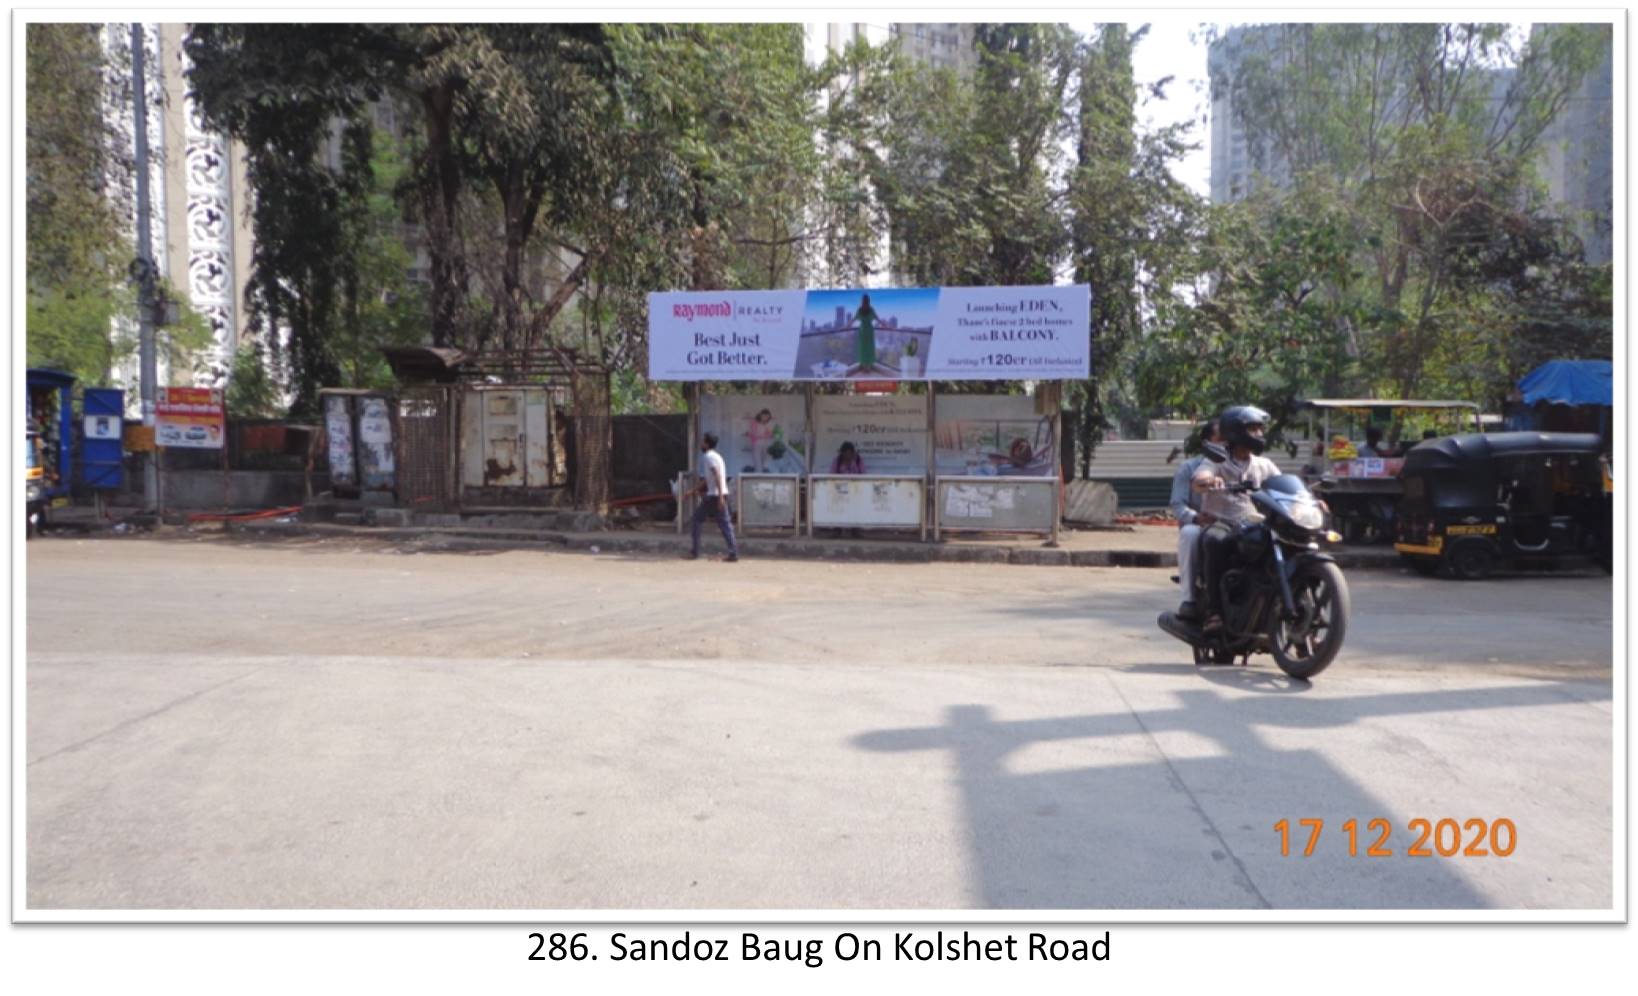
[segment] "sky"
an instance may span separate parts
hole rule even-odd
[[[1207,96],[1207,48],[1204,39],[1197,41],[1190,35],[1201,35],[1205,26],[1197,22],[1174,20],[1152,23],[1149,32],[1138,44],[1133,55],[1135,77],[1140,86],[1159,81],[1169,75],[1177,77],[1166,87],[1164,100],[1149,100],[1140,107],[1140,121],[1150,129],[1193,119],[1195,123],[1188,137],[1199,146],[1174,167],[1174,174],[1201,196],[1209,195],[1209,127],[1204,124],[1209,104]]]

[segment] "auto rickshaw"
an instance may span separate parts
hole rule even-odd
[[[1458,435],[1426,441],[1409,450],[1400,475],[1405,489],[1396,516],[1396,550],[1417,573],[1469,580],[1487,577],[1498,565],[1552,562],[1565,558],[1588,557],[1609,571],[1613,552],[1613,486],[1598,434],[1508,432]]]
[[[43,521],[46,499],[44,469],[40,451],[41,434],[30,426],[26,433],[24,450],[25,456],[25,484],[26,492],[25,515],[25,538],[33,538]]]

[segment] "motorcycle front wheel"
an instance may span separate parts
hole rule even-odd
[[[1333,562],[1319,561],[1302,566],[1291,579],[1292,594],[1297,610],[1297,617],[1288,619],[1278,610],[1269,631],[1270,648],[1278,666],[1292,678],[1308,680],[1331,664],[1340,650],[1345,637],[1350,610],[1349,592],[1340,568]]]

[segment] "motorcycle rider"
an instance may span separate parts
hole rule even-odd
[[[1256,406],[1241,405],[1225,409],[1218,418],[1221,435],[1228,448],[1228,459],[1220,463],[1205,460],[1196,471],[1192,480],[1193,488],[1202,495],[1202,506],[1198,518],[1205,527],[1200,539],[1201,563],[1207,598],[1205,631],[1212,631],[1222,626],[1221,580],[1232,551],[1234,536],[1241,528],[1260,519],[1246,493],[1228,493],[1225,489],[1234,484],[1248,484],[1259,489],[1267,480],[1280,474],[1279,467],[1262,454],[1266,447],[1265,435],[1270,415]]]
[[[1199,612],[1193,597],[1197,563],[1198,541],[1206,523],[1199,521],[1201,493],[1194,490],[1191,482],[1196,472],[1207,460],[1203,453],[1183,461],[1174,477],[1169,508],[1179,523],[1178,546],[1179,579],[1184,598],[1177,612],[1178,617],[1191,621],[1198,618]],[[1199,439],[1203,443],[1223,444],[1217,418],[1213,417],[1201,426]]]

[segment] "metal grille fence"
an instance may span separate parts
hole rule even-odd
[[[612,403],[609,377],[606,371],[576,371],[572,375],[573,433],[575,508],[606,515],[609,511],[612,471]]]
[[[444,385],[402,386],[398,401],[398,429],[400,441],[399,476],[400,504],[417,511],[449,511],[455,509],[456,439],[456,387]]]

